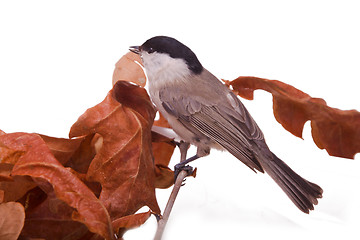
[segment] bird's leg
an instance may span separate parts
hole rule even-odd
[[[181,141],[177,144],[180,150],[181,157],[180,158],[180,163],[186,161],[187,152],[190,146],[190,144],[186,142],[182,141]]]
[[[191,175],[193,172],[193,168],[187,164],[201,157],[203,157],[209,155],[210,151],[210,148],[206,147],[204,148],[198,147],[197,149],[197,153],[193,156],[187,159],[186,158],[187,151],[190,145],[190,144],[186,142],[180,141],[178,145],[180,150],[181,155],[181,159],[180,163],[176,164],[174,168],[175,173],[174,178],[175,176],[175,182],[179,173],[183,170],[185,170],[187,172],[187,176]]]
[[[180,167],[184,166],[189,163],[199,158],[199,157],[196,153],[195,155],[187,159],[186,159],[183,161],[175,165],[175,169],[178,168],[182,168]]]
[[[188,176],[192,174],[193,172],[193,168],[190,166],[186,166],[186,164],[198,158],[197,155],[194,156],[188,159],[186,159],[187,152],[190,145],[189,143],[182,141],[181,141],[177,144],[179,148],[181,156],[180,157],[180,163],[176,164],[174,167],[174,180],[176,181],[178,174],[183,170],[185,170],[186,171]]]

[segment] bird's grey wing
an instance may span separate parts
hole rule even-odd
[[[160,91],[159,95],[162,106],[167,113],[177,118],[179,122],[189,129],[195,129],[219,144],[253,170],[257,170],[263,172],[263,169],[253,153],[252,147],[254,143],[253,140],[263,140],[263,136],[261,131],[255,122],[237,97],[230,91],[222,91],[226,96],[219,95],[215,98],[212,96],[204,97],[190,93],[186,95],[179,93],[184,93],[185,89],[173,88],[167,88]]]

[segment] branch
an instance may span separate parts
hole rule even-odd
[[[154,240],[161,240],[165,227],[167,223],[172,209],[177,196],[184,179],[188,176],[188,173],[184,170],[182,170],[178,175],[175,182],[173,189],[170,195],[162,217],[158,222],[158,225]],[[189,147],[189,143],[186,143],[181,141],[178,146],[179,146],[180,151],[181,155],[180,158],[180,162],[186,161],[186,157],[187,151]]]

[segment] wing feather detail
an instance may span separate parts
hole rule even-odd
[[[219,104],[211,106],[203,104],[200,100],[190,99],[183,96],[173,97],[175,96],[170,97],[171,92],[167,89],[166,93],[160,94],[163,107],[165,111],[178,119],[178,121],[188,129],[194,128],[220,145],[254,171],[257,170],[263,173],[263,168],[253,154],[252,146],[254,137],[257,139],[262,137],[262,133],[250,116],[246,116],[248,113],[244,107],[245,111],[237,111],[230,105]],[[246,124],[245,119],[253,122],[252,125]],[[237,98],[238,104],[243,107],[240,101]],[[166,95],[169,97],[164,97]]]

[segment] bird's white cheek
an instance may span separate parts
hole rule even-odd
[[[160,55],[156,53],[149,54],[145,52],[145,53],[142,54],[142,58],[144,66],[147,72],[147,74],[154,75],[166,66],[166,59]]]
[[[145,52],[142,56],[144,67],[150,83],[159,82],[165,81],[169,83],[173,81],[178,81],[182,79],[186,76],[190,74],[190,71],[187,66],[186,62],[182,59],[176,59],[171,57],[167,54],[155,53],[149,54]]]

